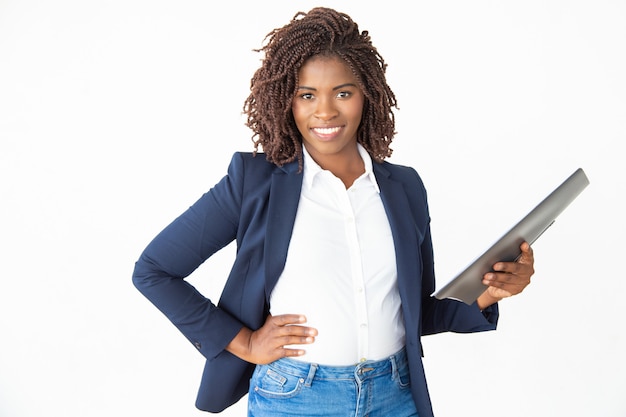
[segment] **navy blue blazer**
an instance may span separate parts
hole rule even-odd
[[[303,177],[296,162],[280,167],[268,162],[263,154],[235,153],[226,176],[153,239],[134,266],[133,283],[187,338],[207,358],[195,407],[210,412],[219,412],[238,401],[248,390],[249,379],[255,367],[224,350],[244,325],[254,330],[263,326],[269,310],[268,300],[284,266],[300,195]],[[373,167],[392,232],[396,255],[398,284],[406,330],[406,348],[409,360],[412,391],[420,417],[433,416],[422,363],[420,336],[446,331],[471,332],[495,329],[498,316],[497,304],[481,312],[475,304],[471,306],[452,300],[438,300],[430,296],[435,289],[433,257],[426,192],[423,184],[415,169],[384,162]],[[235,240],[237,244],[236,258],[217,305],[205,297],[184,279],[214,253]]]

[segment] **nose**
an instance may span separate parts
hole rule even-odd
[[[315,117],[321,120],[327,121],[332,119],[337,116],[339,112],[335,106],[333,100],[328,98],[321,98],[318,99],[315,113]]]

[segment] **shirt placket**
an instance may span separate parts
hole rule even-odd
[[[362,262],[362,257],[357,226],[357,221],[351,196],[355,193],[357,185],[355,184],[349,190],[342,189],[342,198],[340,199],[344,216],[344,228],[349,250],[350,271],[351,273],[353,297],[355,305],[356,320],[354,324],[356,326],[358,357],[361,361],[365,361],[369,355],[369,324],[367,310],[366,290]]]

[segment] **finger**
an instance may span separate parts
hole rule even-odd
[[[522,270],[521,268],[528,266],[532,267],[534,263],[534,253],[532,247],[527,242],[523,242],[520,246],[521,254],[515,262],[498,262],[492,266],[493,270],[498,271],[513,273]]]
[[[279,326],[285,326],[289,325],[305,323],[307,318],[303,315],[295,314],[282,314],[284,315],[270,316],[268,318],[274,325]]]
[[[313,343],[316,339],[313,337],[301,337],[291,336],[275,341],[280,344],[276,347],[274,360],[283,357],[295,357],[304,355],[306,352],[306,350],[299,347],[290,347],[296,345],[304,345]]]
[[[521,274],[521,275],[510,273],[501,273],[491,272],[486,274],[483,279],[483,284],[500,288],[504,288],[508,286],[514,287],[525,286],[530,282],[529,274]]]
[[[522,252],[520,257],[517,262],[519,263],[532,264],[534,261],[534,252],[531,246],[528,242],[523,242],[521,246],[520,245],[521,252]]]
[[[519,286],[526,285],[526,281],[517,277],[512,274],[488,274],[489,276],[485,278],[483,282],[487,285],[492,286],[499,288],[514,287]]]
[[[275,328],[274,333],[277,337],[302,337],[317,336],[317,329],[310,327],[295,325],[284,326]]]
[[[272,323],[275,328],[276,333],[280,336],[299,336],[303,337],[310,336],[317,336],[317,329],[310,327],[298,325],[302,323],[306,322],[306,317],[302,315],[286,314],[288,315],[272,316]]]
[[[282,347],[292,345],[296,345],[311,344],[315,342],[315,337],[311,336],[297,336],[292,335],[280,337],[276,339],[276,344]]]
[[[493,270],[500,273],[505,273],[523,276],[528,276],[532,275],[532,264],[528,264],[519,262],[499,262],[493,265]]]
[[[301,356],[305,354],[307,352],[303,349],[300,349],[282,348],[282,350],[279,354],[283,357],[292,357]]]

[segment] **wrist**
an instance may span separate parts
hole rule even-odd
[[[477,300],[477,304],[478,306],[481,311],[494,304],[498,302],[502,299],[494,296],[490,294],[489,290],[486,290],[479,296]]]
[[[250,355],[250,344],[252,333],[252,331],[246,327],[242,327],[242,328],[232,341],[227,345],[225,349],[229,352],[233,354],[241,359],[246,360]]]

